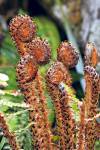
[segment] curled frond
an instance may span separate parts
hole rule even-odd
[[[90,66],[86,66],[84,70],[85,70],[85,74],[86,86],[85,103],[86,113],[86,119],[89,118],[94,117],[97,113],[97,107],[99,96],[99,76],[95,69],[94,68]],[[85,137],[85,146],[87,150],[94,149],[96,139],[95,134],[96,122],[91,120],[92,121],[90,121],[86,124]]]
[[[11,20],[10,25],[10,30],[11,34],[15,41],[17,40],[15,39],[18,39],[23,42],[27,42],[32,40],[32,39],[35,35],[36,31],[36,27],[35,23],[33,23],[32,19],[30,19],[32,18],[26,15],[22,16],[23,15],[19,15],[17,16]]]
[[[88,65],[93,66],[91,67],[96,67],[96,66],[98,62],[98,53],[96,48],[94,44],[92,43],[87,43],[85,53],[85,66]]]
[[[17,67],[17,78],[23,94],[24,94],[25,98],[25,102],[29,105],[30,110],[29,111],[30,122],[34,122],[34,123],[31,128],[32,132],[32,134],[34,142],[34,148],[39,149],[44,149],[44,150],[48,149],[48,147],[52,150],[52,146],[53,146],[51,142],[51,134],[49,126],[47,113],[46,106],[46,101],[43,95],[43,91],[41,85],[42,84],[39,77],[37,74],[37,67],[32,56],[28,55],[27,55],[23,57],[22,56],[19,63]],[[37,88],[35,87],[37,86]],[[37,77],[38,76],[38,79]],[[37,85],[36,84],[37,82]]]
[[[63,64],[63,63],[57,61],[56,63],[52,64],[47,73],[48,82],[52,84],[57,85],[62,82],[64,82],[68,85],[71,85],[72,81],[70,74]]]
[[[46,79],[47,83],[48,90],[53,101],[55,108],[56,118],[57,126],[57,130],[59,137],[60,135],[60,141],[59,139],[61,149],[67,149],[71,147],[72,149],[73,145],[73,135],[71,131],[73,131],[73,119],[71,118],[72,112],[70,110],[70,106],[66,105],[68,104],[68,97],[65,97],[66,93],[64,90],[64,92],[59,90],[59,86],[61,82],[65,82],[69,85],[71,84],[70,81],[70,76],[65,67],[62,62],[56,62],[50,67],[47,73]],[[71,137],[70,137],[69,133],[70,134],[71,132]],[[71,127],[69,130],[69,126]],[[68,145],[65,143],[69,143]]]
[[[38,70],[39,65],[45,64],[49,62],[51,55],[51,49],[47,41],[36,36],[36,26],[30,17],[26,15],[22,16],[23,15],[18,15],[11,21],[10,25],[10,29],[11,35],[16,44],[19,53],[21,57],[19,62],[17,66],[17,79],[19,83],[21,90],[24,95],[25,99],[25,103],[26,103],[29,109],[29,117],[31,126],[32,134],[32,138],[34,142],[34,149],[39,150],[51,150],[55,149],[68,150],[73,150],[76,148],[75,145],[76,140],[75,137],[75,128],[76,126],[73,112],[71,107],[71,103],[77,101],[70,88],[72,84],[72,80],[68,69],[73,68],[77,64],[79,59],[79,55],[75,48],[71,44],[66,41],[62,42],[57,50],[57,61],[52,64],[48,70],[46,77],[47,87],[50,95],[54,104],[55,111],[56,117],[57,133],[58,141],[57,140],[58,147],[52,143],[52,133],[49,125],[47,107],[45,95],[45,90],[43,86],[43,82]],[[85,60],[85,66],[84,70],[86,83],[85,100],[80,107],[80,117],[78,137],[77,144],[77,150],[93,150],[95,144],[96,138],[100,136],[98,133],[97,122],[95,117],[97,116],[97,107],[100,91],[100,75],[96,72],[95,68],[98,62],[98,56],[97,51],[94,45],[89,42],[86,47]],[[19,150],[19,147],[16,142],[15,138],[13,134],[11,134],[5,121],[3,116],[0,113],[0,127],[3,129],[4,135],[8,140],[13,150]]]
[[[25,55],[27,56],[21,57],[21,58],[18,65],[17,66],[17,79],[20,84],[22,84],[30,81],[35,78],[35,77],[37,73],[37,66],[35,62],[34,61],[33,57],[29,55]]]
[[[48,62],[50,58],[51,53],[50,55],[51,49],[47,41],[38,37],[37,37],[33,39],[31,43],[28,44],[28,48],[30,52],[30,53],[35,59],[38,64],[44,64]]]
[[[60,140],[59,138],[59,142],[60,148],[65,149],[66,149],[66,145],[64,135],[65,133],[63,125],[62,113],[61,112],[61,107],[59,99],[59,90],[57,85],[53,84],[52,85],[52,81],[51,83],[48,76],[48,72],[47,75],[47,79],[46,77],[47,87],[48,91],[52,99],[54,106],[56,116],[57,130],[57,136],[59,136]]]
[[[64,42],[62,42],[57,50],[58,54],[58,57],[57,55],[58,60],[62,62],[63,64],[69,68],[76,67],[74,66],[78,63],[79,55],[75,48],[69,43],[66,41]]]

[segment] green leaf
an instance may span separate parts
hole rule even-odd
[[[0,143],[0,150],[2,150],[4,146],[6,141],[5,137],[3,137]]]

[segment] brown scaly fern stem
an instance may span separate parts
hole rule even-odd
[[[29,16],[25,15],[25,16],[18,15],[20,16],[17,16],[13,19],[12,20],[10,24],[10,30],[12,37],[15,42],[17,46],[18,51],[21,57],[21,58],[17,66],[17,79],[19,83],[19,85],[24,95],[26,100],[25,102],[29,105],[31,110],[29,111],[30,121],[30,122],[34,122],[34,124],[31,129],[32,129],[33,136],[34,142],[34,146],[36,149],[51,150],[53,149],[53,147],[51,139],[52,135],[50,129],[48,121],[46,104],[46,100],[43,96],[42,90],[41,86],[42,84],[39,77],[38,73],[38,65],[46,64],[49,61],[50,57],[50,48],[48,42],[38,37],[36,37],[36,26]],[[36,84],[38,81],[38,88],[36,92]],[[38,98],[37,96],[38,93]]]
[[[86,103],[86,109],[87,111],[86,118],[90,118],[96,115],[97,113],[97,107],[99,96],[99,76],[96,71],[93,67],[87,66],[85,67],[85,71],[86,87],[86,93],[85,97]],[[90,120],[86,125],[86,146],[87,150],[92,148],[93,150],[94,148],[95,143],[96,139],[95,134],[97,128],[97,124],[96,121],[94,121]],[[96,63],[94,63],[93,55],[92,55],[91,59],[90,63],[91,61],[92,66],[96,67],[95,66]],[[89,89],[90,91],[87,90]]]
[[[82,105],[80,112],[80,123],[78,135],[77,149],[85,149],[87,150],[94,149],[95,142],[98,137],[99,137],[98,132],[100,127],[99,126],[97,123],[96,118],[95,120],[91,119],[97,115],[97,107],[99,96],[99,78],[100,78],[98,74],[95,69],[96,66],[98,62],[98,56],[97,51],[95,47],[92,43],[88,43],[86,46],[85,57],[85,75],[86,85],[85,100]],[[86,119],[90,119],[89,120],[87,123]]]
[[[61,149],[65,150],[66,148],[66,143],[65,138],[66,134],[63,124],[63,119],[61,109],[61,105],[59,99],[59,88],[58,90],[59,80],[60,82],[66,79],[64,78],[68,78],[66,77],[68,76],[69,79],[69,74],[67,75],[66,73],[66,69],[65,68],[61,62],[57,62],[53,64],[49,69],[47,73],[46,79],[47,83],[48,90],[52,98],[54,105],[56,116],[57,127],[58,135],[60,139],[60,145]]]
[[[70,100],[69,96],[67,92],[63,86],[62,84],[63,83],[59,84],[59,98],[61,106],[62,117],[63,121],[63,125],[65,129],[65,136],[64,136],[66,144],[66,150],[69,149],[69,150],[73,150],[74,148],[74,142],[75,138],[74,140],[75,130],[75,124],[74,115],[72,110],[70,106]]]
[[[33,57],[29,55],[25,55],[27,56],[22,57],[17,67],[17,78],[23,94],[24,94],[26,100],[25,102],[29,105],[31,110],[30,111],[29,113],[30,117],[30,122],[34,122],[34,125],[32,127],[33,139],[35,139],[35,144],[34,144],[36,149],[42,149],[47,150],[52,149],[51,134],[50,127],[49,129],[46,111],[47,110],[46,105],[44,107],[45,101],[45,100],[42,95],[39,95],[39,97],[36,97],[38,96],[34,94],[38,92],[35,87],[36,87],[37,77],[37,69],[34,63],[33,62]],[[39,88],[39,92],[41,89],[41,85],[38,85],[40,89]],[[44,119],[44,115],[46,115],[45,117],[45,121]],[[38,83],[39,84],[40,80],[38,79],[39,80]],[[43,104],[40,103],[44,102],[43,103]],[[42,109],[41,107],[42,105]],[[40,94],[40,91],[39,93]]]
[[[77,138],[77,145],[76,146],[77,150],[85,150],[85,123],[86,125],[85,116],[85,106],[84,102],[81,102],[79,108],[80,106],[80,120],[78,130],[79,128]]]
[[[85,73],[86,87],[85,100],[86,116],[84,117],[89,118],[94,117],[97,113],[97,107],[99,96],[99,76],[94,68],[89,66],[86,66],[85,69]],[[96,138],[95,137],[96,123],[92,121],[91,121],[87,123],[86,126],[85,137],[86,139],[85,143],[86,147],[87,150],[94,149],[95,142]]]
[[[39,130],[36,123],[38,122],[42,124],[41,120],[41,116],[40,114],[38,105],[39,101],[38,102],[37,98],[34,93],[35,93],[35,85],[34,80],[37,73],[37,68],[35,64],[33,62],[33,57],[30,57],[30,55],[27,55],[23,57],[20,60],[18,65],[17,66],[17,79],[19,83],[19,85],[25,97],[25,101],[30,107],[31,111],[29,113],[30,118],[30,122],[34,121],[34,126],[32,127],[33,135],[33,140],[35,137],[36,141],[34,145],[35,145],[36,148],[37,144],[39,147],[38,141],[37,143],[37,139],[39,135],[38,136],[38,131],[36,130]],[[34,103],[34,108],[33,106]]]
[[[36,83],[37,86],[38,94],[40,101],[41,109],[43,114],[44,128],[44,134],[46,138],[46,140],[48,143],[49,149],[52,150],[53,149],[52,140],[52,135],[50,130],[48,129],[50,129],[50,125],[48,119],[47,105],[46,98],[44,95],[44,90],[42,82],[42,79],[40,75],[39,76],[39,72],[36,77],[36,79],[37,85]]]
[[[100,131],[100,123],[98,122],[100,118],[100,113],[97,114],[97,115],[92,118],[86,119],[87,125],[88,123],[91,124],[89,122],[93,121],[93,123],[94,121],[96,125],[95,132],[95,137],[98,141],[100,138],[100,132],[97,131]]]
[[[99,97],[99,75],[94,68],[90,66],[86,66],[84,70],[85,70],[85,73],[86,87],[85,99],[86,103],[86,117],[89,117],[87,118],[95,116],[97,113],[96,111]]]
[[[69,74],[66,70],[66,69],[61,62],[57,62],[51,66],[48,71],[47,76],[47,82],[48,90],[50,93],[51,97],[52,97],[55,109],[56,116],[57,128],[58,134],[60,138],[60,146],[62,150],[70,149],[71,150],[73,149],[74,140],[73,136],[74,128],[74,124],[73,113],[70,108],[68,104],[68,95],[62,91],[59,90],[59,86],[60,82],[64,82],[64,81],[68,83],[69,79],[67,82],[66,80],[70,78]]]
[[[97,122],[97,119],[96,121],[96,127],[95,138],[98,140],[100,140],[100,132],[97,131],[100,131],[100,123]],[[99,118],[100,118],[100,117],[99,116]]]
[[[70,149],[70,150],[74,149],[74,130],[75,126],[73,117],[73,113],[68,103],[69,99],[69,98],[66,92],[64,91],[60,91],[59,88],[60,83],[63,82],[68,85],[71,86],[72,81],[69,73],[68,68],[72,68],[73,67],[77,64],[79,56],[78,55],[78,54],[72,46],[71,44],[65,41],[66,42],[62,42],[57,50],[58,54],[58,61],[52,65],[49,69],[47,73],[47,77],[46,81],[47,81],[48,90],[53,100],[54,105],[55,109],[57,126],[58,130],[57,130],[60,137],[60,145],[61,149],[66,150],[66,149]],[[66,68],[67,66],[67,70]],[[60,61],[62,62],[59,62]]]
[[[13,150],[20,150],[20,147],[16,141],[15,135],[9,131],[8,125],[7,124],[5,120],[3,115],[0,113],[0,128],[4,129],[3,130],[3,133],[6,138],[7,138],[10,145],[12,149]]]
[[[52,143],[52,134],[49,126],[47,109],[46,100],[44,93],[43,85],[41,76],[38,69],[39,65],[43,65],[49,62],[51,54],[50,55],[51,50],[49,45],[46,40],[41,39],[41,38],[36,36],[36,25],[28,15],[22,16],[20,15],[11,20],[10,26],[10,30],[12,37],[16,44],[19,53],[21,57],[17,67],[17,79],[22,92],[25,97],[25,102],[29,105],[30,109],[29,114],[30,120],[33,124],[31,128],[34,141],[34,148],[38,150],[53,150],[58,149]],[[75,149],[74,145],[75,141],[74,136],[75,122],[73,116],[73,112],[70,106],[70,102],[71,98],[67,92],[63,84],[67,84],[71,88],[72,80],[69,71],[69,69],[74,67],[77,63],[79,58],[79,55],[73,46],[66,41],[61,43],[57,50],[57,60],[49,69],[46,76],[47,87],[53,101],[55,109],[57,126],[57,130],[59,138],[59,149],[64,150],[73,150]],[[90,53],[86,53],[85,62],[85,73],[86,87],[85,100],[82,105],[80,111],[80,123],[78,135],[79,138],[77,142],[77,150],[85,150],[83,149],[89,150],[94,149],[95,139],[96,141],[97,135],[94,133],[97,133],[97,124],[96,120],[90,120],[85,122],[86,119],[90,119],[97,115],[97,108],[98,100],[100,92],[100,77],[97,73],[95,69],[98,61],[97,50],[93,44],[89,43],[86,48]]]

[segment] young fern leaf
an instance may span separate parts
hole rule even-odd
[[[85,73],[86,87],[85,102],[85,106],[86,112],[85,117],[88,118],[94,117],[97,113],[97,107],[99,96],[99,76],[94,68],[90,66],[86,66],[85,69]],[[85,135],[86,133],[85,138],[85,146],[87,150],[94,149],[96,139],[95,137],[96,123],[95,121],[91,121],[87,123],[86,126]]]
[[[67,41],[63,41],[65,42],[62,42],[57,50],[57,56],[58,60],[62,62],[67,68],[71,68],[76,67],[74,66],[78,63],[79,57],[79,55],[75,48],[71,45],[72,44],[67,42]]]
[[[71,129],[72,131],[73,129],[73,117],[71,109],[70,111],[70,106],[68,104],[68,95],[64,93],[62,92],[64,91],[60,91],[59,86],[60,83],[63,82],[68,83],[66,84],[71,85],[70,79],[70,75],[68,71],[66,69],[64,65],[60,62],[56,62],[50,67],[47,73],[46,80],[47,82],[48,90],[52,98],[54,104],[56,116],[57,127],[57,131],[60,138],[59,142],[61,149],[66,150],[68,148],[72,149],[74,144],[73,137],[73,133],[70,138]],[[69,142],[69,144],[65,144],[68,142]],[[70,126],[72,127],[69,127]]]
[[[36,77],[37,86],[38,94],[40,102],[42,114],[43,115],[44,127],[44,135],[45,135],[48,147],[46,148],[52,150],[53,148],[52,138],[52,134],[50,130],[50,125],[48,119],[47,104],[46,105],[47,101],[46,103],[46,97],[44,95],[44,91],[42,83],[42,79],[40,75],[39,76],[39,72]]]
[[[98,53],[96,48],[94,44],[90,43],[89,42],[86,46],[85,55],[85,66],[89,65],[95,68],[98,62]]]
[[[76,146],[77,150],[85,150],[85,123],[86,125],[85,116],[85,105],[83,101],[80,105],[80,120],[78,130],[77,143],[77,144]]]
[[[32,19],[30,19],[32,18],[26,15],[22,16],[23,15],[19,15],[17,16],[11,20],[10,25],[9,27],[12,38],[15,43],[17,48],[20,55],[23,56],[27,54],[28,52],[28,48],[27,50],[26,46],[28,42],[29,44],[30,40],[31,42],[36,33],[36,27],[35,23],[33,23]]]
[[[11,21],[10,25],[10,29],[11,35],[16,44],[19,53],[21,57],[19,62],[17,66],[17,80],[21,89],[21,90],[24,95],[25,99],[26,107],[28,106],[30,122],[34,147],[34,149],[41,150],[54,150],[58,149],[65,150],[73,150],[77,147],[77,150],[85,150],[83,149],[89,150],[94,149],[95,142],[97,137],[98,137],[97,132],[98,128],[96,127],[97,123],[96,119],[92,119],[97,115],[97,107],[100,91],[100,77],[96,71],[95,68],[98,62],[98,56],[97,51],[93,44],[89,43],[86,47],[85,66],[85,75],[86,85],[85,100],[80,107],[80,118],[78,136],[77,142],[75,147],[75,130],[76,124],[74,118],[74,114],[71,108],[70,104],[73,100],[77,101],[77,99],[70,90],[72,83],[72,79],[68,69],[75,67],[79,59],[79,55],[75,49],[71,44],[66,41],[61,43],[57,50],[57,61],[53,63],[53,64],[48,70],[46,77],[46,81],[48,90],[54,104],[56,117],[57,129],[57,133],[59,137],[58,143],[58,147],[52,143],[52,134],[50,126],[48,120],[48,115],[47,108],[46,99],[44,95],[44,91],[42,79],[39,73],[39,67],[48,63],[50,59],[51,55],[51,49],[47,41],[36,36],[36,25],[29,16],[25,15],[24,16],[18,15]],[[4,133],[7,137],[11,146],[15,150],[20,148],[15,145],[17,144],[14,137],[10,133],[8,129],[5,120],[0,113],[0,124],[3,129],[5,128]],[[89,50],[89,53],[86,51]]]
[[[42,65],[47,63],[48,62],[49,62],[51,54],[51,49],[47,41],[39,37],[37,37],[33,39],[32,42],[30,42],[27,46],[31,55],[32,55],[37,63],[38,64]]]
[[[59,98],[61,106],[61,109],[63,121],[63,125],[65,129],[65,134],[63,135],[65,139],[66,144],[66,148],[64,149],[68,149],[73,150],[74,148],[74,142],[75,138],[74,140],[75,130],[75,124],[74,115],[69,103],[70,103],[71,97],[70,99],[66,90],[62,84],[59,84]]]
[[[35,86],[36,81],[35,80],[37,72],[37,69],[34,63],[33,62],[32,55],[31,57],[26,55],[27,56],[22,57],[17,67],[17,78],[23,94],[24,94],[26,101],[26,102],[29,106],[31,110],[33,107],[33,110],[29,111],[30,121],[30,122],[34,121],[34,124],[31,129],[32,129],[34,143],[34,147],[38,149],[47,148],[47,144],[45,135],[44,134],[44,123],[42,114],[41,109],[40,102],[35,93],[36,93]]]

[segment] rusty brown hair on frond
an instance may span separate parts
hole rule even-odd
[[[22,16],[23,15],[19,15],[17,16],[13,19],[11,21],[9,27],[10,31],[13,41],[15,41],[16,46],[20,55],[23,56],[29,54],[33,56],[35,61],[38,63],[36,64],[44,64],[48,62],[49,62],[51,54],[51,49],[49,44],[46,40],[36,36],[36,26],[35,22],[31,19],[32,18],[26,15]]]
[[[78,128],[77,141],[77,145],[76,146],[77,150],[85,150],[85,127],[86,123],[85,118],[85,106],[84,101],[82,102],[80,102],[79,106],[80,104],[79,108],[80,106],[80,120]]]
[[[90,49],[91,51],[88,56],[87,52],[86,54],[85,69],[84,67],[86,85],[84,101],[80,108],[80,117],[79,126],[78,137],[76,136],[77,122],[74,117],[70,102],[74,101],[74,97],[70,93],[67,88],[71,90],[72,86],[72,79],[70,74],[69,69],[75,67],[79,59],[79,55],[75,48],[71,44],[66,41],[61,43],[57,50],[57,60],[54,62],[52,64],[48,70],[45,77],[45,81],[41,76],[41,65],[44,65],[50,62],[51,56],[51,50],[50,46],[47,41],[41,38],[36,36],[36,25],[28,15],[23,16],[18,15],[12,20],[10,24],[10,29],[11,35],[16,44],[19,53],[21,58],[17,66],[17,79],[20,88],[25,98],[25,103],[30,107],[29,114],[30,121],[32,124],[31,129],[34,149],[39,150],[54,150],[58,149],[65,150],[72,150],[76,148],[78,150],[85,150],[83,149],[89,150],[94,149],[95,142],[97,137],[98,138],[96,125],[97,125],[96,121],[90,119],[92,118],[97,115],[97,107],[100,91],[100,77],[96,71],[95,68],[98,62],[98,55],[95,46],[90,43],[87,45],[87,49]],[[48,93],[51,97],[55,109],[57,134],[58,139],[57,142],[53,143],[53,135],[51,131],[51,126],[49,125],[48,116],[47,101],[45,96],[44,81],[46,82]],[[89,120],[87,123],[88,118]]]
[[[72,109],[70,105],[71,98],[69,98],[69,95],[67,91],[63,85],[63,83],[60,83],[58,87],[59,89],[59,99],[61,107],[62,118],[64,129],[64,135],[63,135],[65,139],[66,147],[65,149],[67,149],[65,150],[69,149],[71,150],[75,148],[75,126],[76,126],[75,123],[74,114]]]
[[[46,76],[47,86],[49,92],[52,98],[54,105],[56,117],[57,127],[57,131],[60,138],[59,142],[61,149],[65,149],[71,147],[69,148],[73,148],[74,141],[72,132],[71,131],[72,129],[74,132],[73,127],[73,121],[72,112],[68,105],[68,96],[62,92],[59,89],[59,84],[62,82],[66,83],[70,86],[71,85],[70,78],[71,80],[69,72],[66,71],[68,71],[62,63],[57,61],[56,63],[52,64],[50,68],[49,68]],[[70,134],[71,133],[72,134],[70,138]],[[64,96],[66,95],[66,97]],[[70,131],[70,133],[68,132]],[[71,127],[68,127],[69,126]]]
[[[35,63],[33,63],[33,57],[28,55],[29,56],[25,55],[27,56],[22,57],[17,66],[17,78],[23,94],[24,94],[25,98],[25,101],[29,106],[31,110],[29,111],[30,121],[30,122],[34,122],[33,126],[31,128],[33,134],[34,146],[35,148],[40,149],[48,149],[52,150],[53,145],[51,140],[52,134],[50,130],[49,124],[48,121],[47,111],[46,100],[43,95],[42,87],[41,83],[42,84],[38,73],[37,72],[37,67]],[[34,93],[39,93],[39,96],[35,96],[37,95]],[[36,92],[36,88],[37,86],[37,90]]]
[[[13,17],[15,18],[11,20],[10,25],[10,30],[12,35],[15,40],[18,38],[19,39],[24,42],[31,41],[33,37],[34,35],[35,37],[36,29],[36,25],[34,24],[33,23],[32,19],[30,19],[32,18],[26,15],[22,16],[23,15],[19,15],[15,17]]]
[[[100,131],[100,125],[99,121],[100,117],[100,113],[97,114],[97,115],[92,118],[88,119],[87,120],[87,124],[92,121],[95,122],[95,137],[98,141],[100,138],[100,132],[97,131]]]
[[[28,82],[32,80],[33,79],[35,79],[36,75],[38,70],[37,65],[35,62],[34,60],[33,62],[33,57],[29,55],[27,55],[23,57],[22,56],[17,66],[17,70],[16,68],[17,74],[17,80],[20,84],[21,87],[21,83],[23,86],[23,84]]]
[[[59,100],[59,96],[58,98],[59,91],[57,85],[58,87],[59,82],[63,80],[65,75],[63,74],[66,72],[63,72],[63,68],[58,69],[60,70],[58,70],[57,69],[58,66],[58,68],[61,67],[60,64],[61,63],[56,63],[52,65],[49,69],[46,76],[47,88],[50,95],[53,101],[55,112],[56,116],[57,130],[57,135],[59,136],[60,140],[59,140],[60,142],[58,143],[62,149],[65,149],[66,147],[65,139],[63,135],[64,135],[64,130],[62,116],[61,110],[61,106]],[[57,71],[55,70],[59,71],[57,72],[55,72]],[[58,75],[57,77],[57,73],[58,73]]]
[[[96,48],[94,44],[92,43],[88,43],[86,44],[85,55],[85,66],[89,65],[95,68],[98,62],[98,53]]]
[[[31,17],[30,17],[26,15],[22,16],[24,15],[19,15],[17,16],[11,20],[9,27],[12,38],[15,43],[17,48],[20,55],[22,56],[26,54],[28,50],[26,47],[26,44],[30,42],[34,37],[36,34],[36,26],[34,22],[32,21]]]
[[[32,42],[30,42],[27,46],[31,55],[32,55],[37,63],[37,64],[41,64],[39,65],[43,64],[47,64],[45,63],[49,62],[51,54],[51,49],[49,43],[45,40],[39,37],[37,37],[33,39]]]
[[[3,130],[3,133],[5,137],[6,137],[8,141],[10,146],[11,146],[12,150],[20,150],[20,147],[16,140],[16,138],[14,134],[10,132],[7,124],[5,120],[4,115],[0,113],[0,128],[4,129]]]
[[[38,73],[36,77],[36,84],[38,92],[38,97],[39,95],[41,109],[43,117],[44,125],[44,134],[46,138],[46,140],[48,144],[47,143],[48,147],[46,148],[52,150],[53,148],[52,138],[53,136],[50,129],[51,129],[50,126],[50,124],[48,118],[47,103],[46,96],[45,98],[44,92],[44,88],[42,82],[42,78],[39,73]]]
[[[86,86],[85,99],[84,97],[85,101],[85,106],[86,112],[85,117],[88,118],[94,117],[98,112],[97,111],[98,102],[99,96],[99,76],[95,69],[94,68],[90,66],[86,66],[85,69],[85,74]],[[87,123],[86,126],[85,135],[86,133],[85,138],[85,145],[87,149],[88,150],[92,149],[93,148],[94,148],[95,143],[96,139],[95,137],[96,123],[92,121],[91,121]]]
[[[54,146],[51,140],[52,140],[52,134],[50,130],[47,113],[46,99],[43,95],[42,84],[41,78],[38,72],[38,68],[40,64],[45,64],[49,61],[50,57],[50,54],[51,50],[49,45],[47,41],[38,37],[36,37],[36,26],[35,24],[29,16],[25,15],[25,16],[21,15],[17,16],[13,19],[12,20],[10,24],[10,29],[11,35],[16,44],[19,53],[21,57],[16,69],[17,73],[17,80],[21,89],[22,93],[23,93],[25,98],[25,102],[29,105],[30,109],[29,113],[30,121],[30,122],[34,122],[31,128],[34,142],[34,148],[39,149],[44,149],[44,150],[48,149],[52,150],[53,146]],[[56,145],[55,148],[56,150]]]
[[[87,113],[87,117],[94,117],[92,116],[96,115],[96,110],[98,102],[99,96],[99,75],[94,68],[90,66],[86,66],[84,70],[85,70],[85,73],[86,87],[85,100]]]
[[[58,60],[62,62],[66,67],[71,68],[75,67],[75,66],[77,63],[79,59],[79,55],[75,48],[72,46],[72,44],[66,41],[65,41],[61,43],[57,50],[57,56]]]
[[[50,68],[48,70],[47,74],[47,78],[48,82],[52,84],[57,85],[61,82],[65,82],[66,84],[70,86],[72,84],[72,80],[71,76],[69,72],[63,64],[62,62],[56,61],[56,62],[52,64]]]

